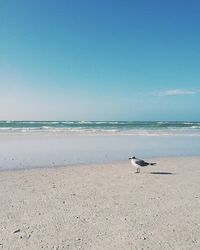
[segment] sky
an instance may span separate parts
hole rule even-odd
[[[165,1],[153,0],[41,0],[0,0],[0,120],[133,120],[185,120],[200,121],[200,0],[171,0]]]

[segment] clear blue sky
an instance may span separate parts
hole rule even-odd
[[[166,1],[142,0],[100,0],[0,0],[0,119],[30,120],[34,119],[41,120],[200,120],[200,0],[170,0]]]

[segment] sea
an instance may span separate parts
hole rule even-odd
[[[200,122],[186,121],[181,122],[179,121],[129,121],[0,121],[0,133],[55,133],[78,134],[98,134],[137,135],[143,135],[150,136],[163,135],[168,136],[172,135],[189,136],[200,136]]]
[[[92,164],[96,164],[113,163],[121,161],[128,161],[129,156],[135,156],[146,160],[157,157],[173,157],[200,156],[200,122],[186,121],[182,122],[162,121],[0,121],[0,170],[23,169],[42,167],[77,166]]]

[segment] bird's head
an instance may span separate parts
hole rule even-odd
[[[133,159],[137,159],[135,158],[137,157],[133,156],[129,158],[129,160]]]

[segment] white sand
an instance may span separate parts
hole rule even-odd
[[[104,165],[71,167],[52,169],[41,169],[0,172],[0,249],[90,249],[94,250],[123,249],[200,249],[200,158],[194,157],[192,158],[172,158],[154,159],[159,165],[143,169],[141,174],[136,174],[129,162]]]

